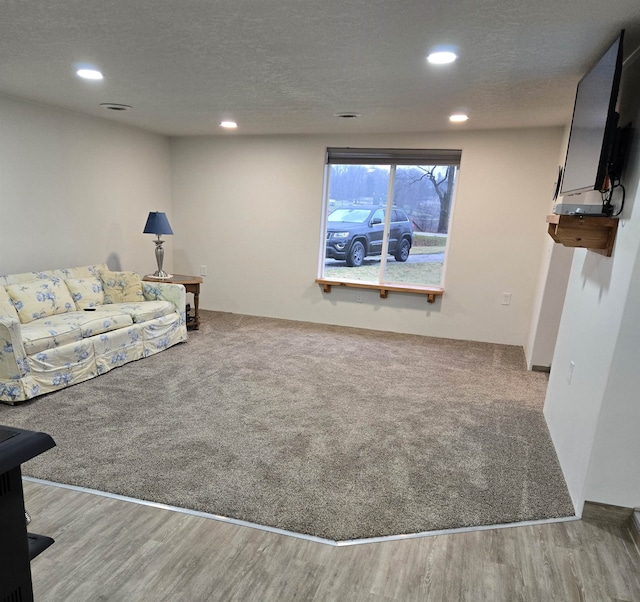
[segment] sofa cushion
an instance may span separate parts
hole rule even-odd
[[[0,286],[0,317],[11,318],[18,320],[18,315],[14,306],[4,286]]]
[[[141,303],[120,303],[108,304],[100,306],[96,306],[96,312],[108,311],[111,309],[130,315],[134,323],[142,323],[157,318],[169,315],[176,312],[173,304],[168,301],[157,300],[155,301],[145,301]]]
[[[131,316],[124,312],[115,309],[109,312],[85,311],[79,312],[75,312],[69,316],[70,320],[74,323],[81,329],[83,337],[85,338],[126,327],[131,326],[133,322]]]
[[[89,278],[70,278],[65,281],[68,288],[74,300],[77,309],[82,310],[86,308],[91,308],[104,303],[104,291],[102,281],[97,277]]]
[[[40,318],[75,311],[75,304],[68,289],[62,280],[58,278],[44,278],[28,282],[8,285],[6,289],[22,323],[26,324]]]
[[[105,312],[87,311],[77,311],[43,318],[22,326],[22,335],[27,355],[32,355],[36,353],[106,332],[131,326],[133,321],[130,315],[116,310],[103,311]]]
[[[139,274],[132,272],[119,272],[101,271],[100,276],[103,284],[105,304],[120,303],[134,303],[144,301],[142,290],[142,283]]]
[[[57,316],[35,320],[27,324],[21,325],[21,333],[26,354],[30,356],[69,343],[78,341],[82,339],[82,334],[79,328],[75,325],[56,320]]]

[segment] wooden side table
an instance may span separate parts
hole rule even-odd
[[[163,282],[167,283],[180,284],[184,286],[187,293],[192,293],[194,297],[194,313],[192,323],[187,315],[187,327],[198,329],[200,324],[199,315],[199,297],[200,285],[203,281],[202,277],[196,276],[175,274],[168,278],[159,279],[151,276],[145,276],[142,281],[155,282]]]

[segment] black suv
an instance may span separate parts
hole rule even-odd
[[[327,224],[326,257],[341,260],[346,260],[346,264],[351,267],[356,267],[361,265],[365,256],[381,255],[384,230],[385,209],[379,206],[358,205],[337,208],[329,214]],[[412,224],[403,210],[393,207],[391,218],[388,251],[398,261],[403,262],[408,259],[410,250],[413,243],[413,233]]]

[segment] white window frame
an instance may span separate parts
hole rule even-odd
[[[324,286],[324,292],[330,292],[332,285],[379,289],[382,297],[386,297],[388,291],[413,292],[422,292],[427,294],[429,303],[435,301],[435,297],[441,295],[444,291],[443,287],[412,285],[396,285],[384,282],[385,258],[381,261],[380,271],[377,283],[353,282],[346,280],[332,280],[323,278],[326,249],[327,220],[329,196],[329,178],[332,164],[369,165],[385,165],[390,167],[387,197],[385,208],[385,223],[382,246],[385,250],[388,246],[388,240],[393,207],[393,193],[395,182],[396,165],[432,165],[455,166],[459,172],[462,152],[460,149],[397,149],[328,147],[325,156],[325,172],[323,189],[320,246],[318,257],[318,277],[315,281]],[[452,210],[454,204],[452,199]]]

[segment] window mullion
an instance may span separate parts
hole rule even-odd
[[[385,272],[386,268],[388,244],[390,232],[390,226],[392,214],[393,196],[395,182],[396,164],[390,165],[386,203],[385,208],[385,213],[384,228],[381,255],[381,259],[379,277],[379,283],[383,283],[385,280]]]

